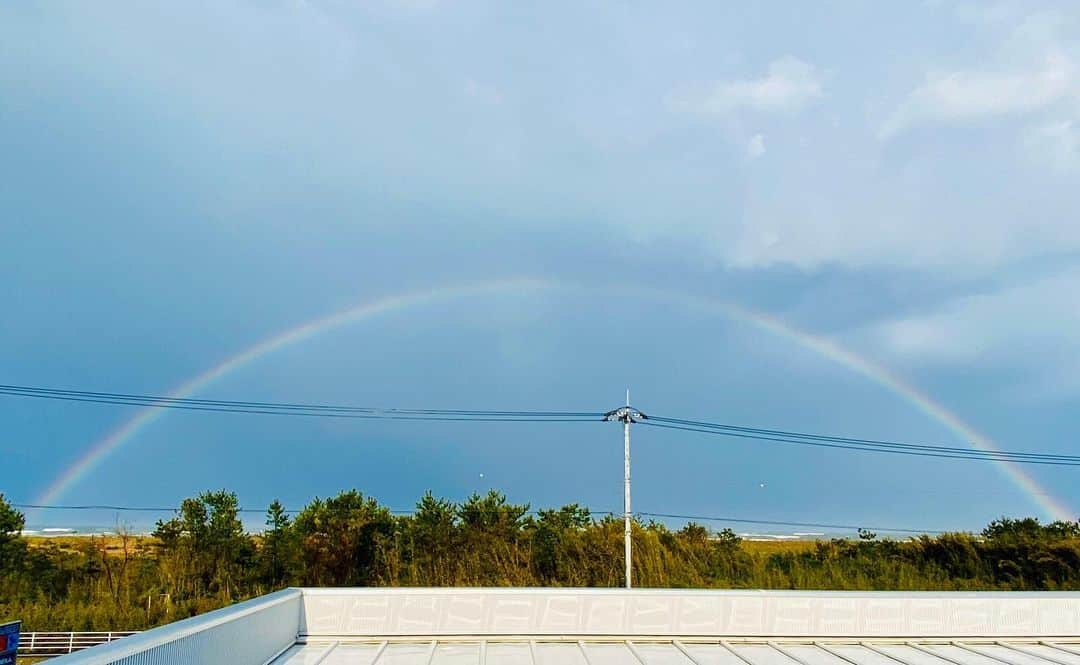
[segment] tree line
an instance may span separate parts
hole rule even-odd
[[[386,506],[354,489],[314,500],[293,516],[276,500],[267,509],[265,529],[255,535],[244,531],[237,495],[221,489],[183,500],[171,518],[158,521],[152,537],[135,537],[121,528],[116,535],[62,541],[23,538],[24,517],[0,495],[0,619],[22,618],[26,630],[136,630],[190,616],[288,586],[542,586],[609,587],[623,584],[622,518],[595,516],[578,504],[535,511],[494,491],[455,502],[425,493],[410,515],[394,515]],[[752,547],[727,528],[717,533],[695,522],[676,530],[655,521],[633,523],[635,581],[641,587],[927,590],[1043,590],[1080,589],[1080,523],[1059,521],[1044,525],[1034,518],[1000,518],[978,533],[950,533],[892,540],[861,530],[857,539],[831,539],[796,547],[768,550]]]

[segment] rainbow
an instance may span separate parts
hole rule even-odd
[[[458,285],[393,295],[348,308],[273,335],[243,350],[172,389],[167,396],[174,398],[189,397],[226,375],[278,350],[310,339],[333,328],[363,321],[396,311],[428,306],[447,300],[552,289],[601,290],[597,288],[544,279],[513,278],[474,284]],[[714,299],[658,289],[625,288],[639,298],[643,296],[719,313],[791,342],[866,378],[901,398],[975,448],[990,452],[1000,450],[995,443],[945,407],[883,367],[830,340],[793,327],[775,316]],[[165,414],[167,409],[146,407],[109,434],[89,447],[82,456],[55,478],[36,500],[36,504],[49,505],[58,501],[72,488],[142,430]],[[996,466],[1036,505],[1054,519],[1074,520],[1073,510],[1051,496],[1019,465],[1003,460],[995,460]],[[604,286],[603,293],[610,295],[613,288]]]
[[[868,379],[900,397],[930,418],[938,422],[960,439],[975,448],[989,452],[1001,452],[996,443],[929,396],[903,380],[887,369],[823,337],[815,336],[794,327],[772,315],[747,309],[737,305],[687,296],[660,292],[667,298],[678,297],[696,305],[724,311],[728,316],[751,324],[774,335],[787,339]],[[1071,521],[1077,519],[1074,511],[1051,495],[1018,463],[994,460],[998,466],[1012,482],[1040,508],[1054,519]]]
[[[207,387],[215,381],[268,354],[309,339],[318,334],[340,326],[365,320],[396,311],[429,305],[454,298],[473,297],[499,293],[525,291],[548,287],[548,283],[538,280],[521,278],[433,289],[389,296],[365,303],[313,320],[271,336],[245,349],[172,389],[167,396],[171,398],[186,398]],[[142,409],[117,429],[91,446],[80,458],[58,476],[41,495],[36,503],[46,505],[56,502],[73,486],[117,451],[122,445],[165,414],[166,409],[148,407]]]

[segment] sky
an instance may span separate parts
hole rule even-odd
[[[195,397],[423,408],[604,411],[622,404],[626,387],[642,412],[743,425],[963,447],[977,435],[1003,449],[1075,454],[1080,379],[1080,10],[1071,2],[719,3],[520,3],[375,0],[371,2],[198,0],[184,3],[2,3],[0,18],[0,383],[164,395],[280,333],[371,302],[405,302],[275,347],[198,386]],[[171,506],[203,490],[228,487],[251,509],[277,498],[292,508],[352,486],[405,510],[426,490],[455,499],[492,488],[539,508],[577,501],[598,510],[622,510],[621,433],[617,425],[357,422],[173,412],[153,418],[58,490],[65,473],[139,413],[132,408],[0,397],[0,491],[16,502]],[[794,447],[638,427],[634,429],[634,508],[646,512],[944,529],[977,529],[996,516],[1076,517],[1080,495],[1074,467],[1030,466],[1025,481],[996,464]],[[37,526],[144,519],[123,514],[34,511]]]

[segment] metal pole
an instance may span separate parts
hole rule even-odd
[[[631,536],[632,532],[631,517],[631,469],[630,446],[630,430],[633,423],[648,419],[645,415],[630,406],[630,397],[628,389],[625,406],[604,414],[604,421],[618,421],[623,423],[624,427],[624,552],[625,574],[625,588],[630,589],[632,585],[632,551]]]
[[[632,562],[631,543],[631,472],[630,449],[630,431],[632,419],[628,416],[624,421],[624,539],[625,561],[625,585],[626,589],[631,589],[631,566]]]

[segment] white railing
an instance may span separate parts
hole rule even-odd
[[[137,633],[139,631],[111,631],[109,632],[25,632],[21,634],[18,650],[18,655],[40,657],[56,656],[71,653],[117,640]]]
[[[60,655],[51,665],[174,665],[226,664],[231,665],[260,665],[269,662],[296,642],[300,612],[301,594],[300,589],[286,589],[271,594],[162,626],[106,644],[70,654]]]

